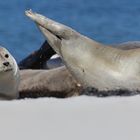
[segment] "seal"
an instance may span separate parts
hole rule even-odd
[[[26,15],[36,23],[46,38],[47,38],[48,42],[53,48],[62,58],[66,66],[75,78],[81,83],[83,87],[87,88],[88,87],[94,87],[100,90],[106,90],[104,91],[111,90],[121,89],[134,90],[140,90],[140,49],[135,49],[123,50],[115,48],[97,42],[87,37],[82,35],[71,28],[59,23],[47,18],[46,17],[36,13],[34,13],[30,10],[26,11]]]
[[[72,75],[69,72],[64,66],[61,67],[49,70],[34,70],[28,69],[22,70],[20,71],[21,81],[19,87],[19,98],[32,97],[30,98],[45,97],[51,97],[64,98],[79,95],[81,88],[74,79]]]
[[[56,53],[48,43],[49,42],[45,41],[38,50],[36,50],[33,52],[28,56],[22,60],[18,63],[19,69],[49,69],[46,63],[55,53],[56,55]]]
[[[14,58],[9,52],[8,50],[3,47],[0,47],[0,99],[14,99],[18,98],[18,90],[20,78],[19,77],[19,70],[16,62]]]
[[[83,89],[80,84],[76,81],[72,75],[71,75],[66,67],[61,67],[57,68],[55,63],[59,63],[57,65],[62,64],[58,61],[54,59],[58,59],[52,55],[55,53],[52,53],[53,51],[50,45],[49,47],[46,41],[45,41],[41,47],[41,48],[35,51],[30,54],[19,63],[20,73],[20,79],[21,79],[19,87],[19,99],[23,98],[27,98],[50,97],[64,98],[74,96],[84,95],[101,97],[112,96],[130,96],[140,94],[140,92],[138,91],[130,91],[125,89],[104,91],[99,91],[98,89],[94,88],[89,88]],[[113,44],[113,46],[118,48],[121,49],[131,49],[140,48],[140,42],[138,41],[128,41],[130,42],[126,42],[119,44]],[[46,70],[46,68],[42,67],[42,66],[44,62],[47,63],[49,62],[53,67],[53,69]],[[44,58],[41,57],[41,60],[39,56],[44,56]],[[52,59],[48,60],[50,59],[48,58],[54,58]],[[48,61],[52,61],[51,63]]]

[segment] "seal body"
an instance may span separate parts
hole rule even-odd
[[[66,66],[75,78],[81,83],[83,87],[87,88],[88,87],[94,87],[100,90],[115,90],[119,89],[136,90],[140,90],[140,48],[134,49],[130,49],[126,50],[114,48],[112,46],[108,46],[104,45],[82,35],[71,28],[40,15],[31,11],[26,11],[26,15],[36,22],[41,31],[47,39],[49,44],[51,45],[56,52],[60,55],[64,62]]]
[[[63,58],[65,63],[68,68],[76,78],[85,88],[88,87],[95,87],[100,90],[124,89],[135,90],[139,90],[140,88],[140,58],[139,60],[140,49],[130,50],[124,51],[110,47],[97,44],[96,44],[90,40],[84,37],[80,37],[72,41],[73,42],[75,41],[75,43],[68,42],[64,43],[61,48],[62,58]],[[80,46],[78,45],[81,41],[82,42]],[[86,40],[86,43],[83,42],[83,40]],[[92,46],[96,46],[95,48]]]
[[[0,47],[0,99],[14,99],[18,98],[18,94],[19,78],[19,70],[16,62],[12,55],[10,54],[8,50],[3,47]]]
[[[40,97],[53,97],[64,98],[78,95],[80,91],[80,87],[78,86],[76,81],[73,78],[73,77],[64,66],[61,67],[49,70],[30,70],[32,69],[24,70],[20,70],[21,80],[19,88],[20,98],[29,97],[35,98]]]

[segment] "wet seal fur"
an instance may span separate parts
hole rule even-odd
[[[36,23],[41,31],[47,39],[49,44],[51,45],[56,52],[60,55],[64,62],[66,66],[71,73],[84,88],[91,87],[103,91],[120,90],[118,89],[134,91],[140,90],[140,49],[135,49],[123,50],[115,48],[111,46],[104,45],[82,35],[69,27],[54,21],[34,12],[30,11],[26,11],[26,15]]]
[[[3,99],[17,99],[19,95],[18,90],[20,80],[19,75],[19,70],[16,62],[12,55],[10,54],[8,50],[3,47],[0,47],[0,97],[1,101]]]

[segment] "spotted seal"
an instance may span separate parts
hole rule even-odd
[[[0,99],[14,99],[18,98],[18,88],[20,79],[19,76],[19,70],[16,62],[14,58],[9,52],[6,48],[0,46]]]
[[[66,66],[75,78],[81,83],[83,87],[87,88],[88,87],[94,87],[101,91],[116,90],[120,89],[135,90],[140,90],[140,48],[134,49],[130,49],[126,50],[115,48],[110,45],[105,45],[89,38],[77,32],[71,28],[59,23],[45,17],[45,16],[35,13],[31,11],[26,11],[26,15],[36,23],[46,38],[47,38],[48,42],[53,48],[62,58]]]

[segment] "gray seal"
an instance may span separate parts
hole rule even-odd
[[[19,95],[18,90],[20,78],[19,77],[19,70],[16,62],[14,58],[9,52],[8,50],[3,47],[0,47],[0,99],[14,99],[18,98]]]
[[[36,23],[41,31],[47,39],[49,44],[51,45],[56,52],[60,55],[64,62],[66,66],[75,78],[81,83],[83,87],[87,88],[88,87],[94,87],[100,90],[115,90],[119,89],[136,90],[140,90],[140,48],[134,49],[127,49],[129,50],[115,48],[111,46],[102,44],[82,35],[69,27],[54,21],[36,13],[34,13],[30,10],[26,11],[26,15]]]

